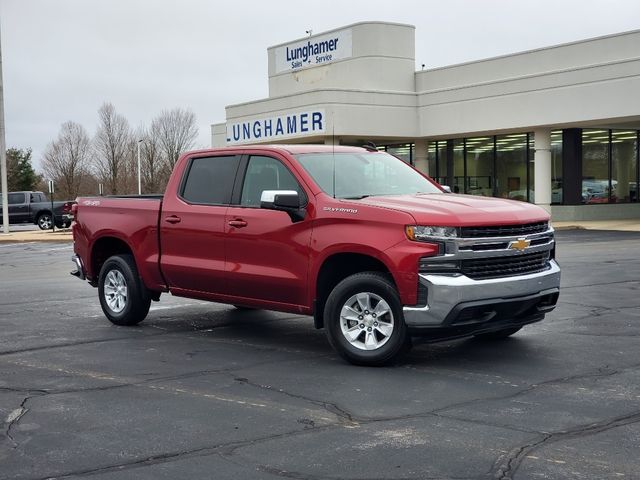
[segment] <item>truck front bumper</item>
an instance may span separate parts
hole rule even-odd
[[[463,275],[419,274],[419,281],[427,292],[427,301],[425,306],[404,306],[403,310],[405,322],[412,333],[435,333],[450,337],[469,335],[527,324],[541,320],[545,314],[554,309],[559,295],[560,277],[560,268],[554,260],[550,260],[548,269],[542,272],[524,275],[482,280],[475,280]]]

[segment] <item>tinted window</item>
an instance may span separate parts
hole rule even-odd
[[[241,196],[241,205],[246,206],[260,206],[261,193],[265,190],[290,190],[297,191],[299,195],[303,195],[303,192],[295,178],[287,168],[279,161],[271,157],[257,156],[252,156],[249,161],[246,173]]]
[[[229,204],[231,200],[231,196],[235,177],[239,163],[239,156],[220,156],[216,157],[197,158],[192,160],[182,191],[182,196],[187,202],[206,204]]]
[[[9,193],[8,196],[8,203],[11,204],[20,204],[25,203],[25,194],[23,193]]]

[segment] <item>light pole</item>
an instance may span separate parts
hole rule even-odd
[[[1,46],[0,48],[0,170],[2,197],[2,209],[3,229],[4,233],[9,233],[8,197],[7,173],[6,156],[5,131],[4,112],[3,86],[2,75],[2,65]]]
[[[143,143],[143,139],[139,139],[137,143],[137,167],[138,189],[138,195],[141,195],[141,156],[140,145],[142,141]]]

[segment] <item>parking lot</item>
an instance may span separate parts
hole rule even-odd
[[[544,322],[527,327],[507,341],[488,342],[465,340],[433,345],[417,340],[411,353],[398,364],[387,368],[354,367],[345,363],[331,349],[322,331],[315,331],[310,318],[264,311],[240,312],[229,306],[163,296],[140,327],[128,328],[112,326],[101,314],[96,290],[69,275],[71,243],[0,243],[0,416],[4,424],[0,444],[0,479],[82,478],[115,479],[231,478],[236,479],[347,479],[640,478],[640,232],[564,231],[557,233],[559,260],[564,272],[559,306]]]

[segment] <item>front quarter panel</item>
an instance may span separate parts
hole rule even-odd
[[[317,197],[317,217],[315,222],[311,244],[312,281],[310,287],[311,299],[315,297],[317,276],[324,261],[332,255],[340,253],[356,253],[370,256],[382,262],[391,273],[398,289],[403,304],[415,304],[417,296],[417,275],[418,257],[437,253],[437,246],[410,241],[405,237],[404,226],[415,223],[412,216],[406,212],[385,208],[374,207],[353,201],[337,200],[322,194]]]

